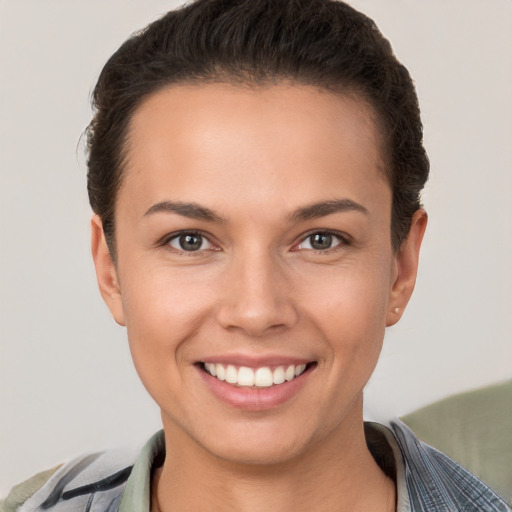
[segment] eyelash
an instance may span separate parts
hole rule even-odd
[[[179,253],[189,255],[199,254],[206,250],[218,250],[208,236],[200,231],[190,230],[192,231],[181,231],[170,235],[165,237],[160,241],[158,245],[167,246]],[[203,249],[191,250],[193,251],[182,249],[183,248],[172,247],[171,242],[175,240],[179,240],[182,236],[189,236],[201,238],[201,246],[205,241],[212,245],[214,249]]]
[[[299,243],[294,246],[298,248],[298,250],[307,250],[319,254],[323,254],[328,252],[332,252],[338,250],[342,247],[350,245],[350,238],[344,233],[336,231],[328,230],[316,230],[309,233],[302,237]],[[297,247],[305,242],[310,239],[316,235],[321,235],[331,237],[334,239],[338,239],[338,243],[332,246],[325,249],[316,249],[312,247],[307,249],[302,249]]]
[[[320,254],[337,250],[342,246],[350,245],[350,238],[345,234],[340,232],[329,230],[315,230],[303,236],[297,244],[295,244],[292,250],[296,251],[305,250]],[[179,253],[189,255],[199,254],[207,250],[219,250],[206,234],[200,231],[195,231],[181,231],[165,237],[160,241],[158,245],[171,247],[171,248]],[[172,241],[177,240],[184,236],[188,236],[201,238],[201,247],[205,241],[214,247],[213,249],[209,248],[192,250],[186,250],[182,248],[174,247],[171,244]],[[323,249],[316,249],[312,247],[305,249],[297,248],[302,244],[316,235],[321,235],[338,239],[338,242],[334,246]]]

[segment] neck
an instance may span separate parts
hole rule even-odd
[[[179,510],[208,510],[212,512],[221,512],[235,510],[242,512],[254,512],[268,509],[286,512],[297,512],[314,510],[318,512],[361,512],[369,510],[387,512],[396,510],[395,484],[381,471],[368,450],[364,436],[363,423],[361,417],[358,422],[346,425],[331,434],[329,439],[323,439],[299,457],[278,464],[266,465],[240,464],[220,459],[202,448],[176,428],[166,428],[166,451],[173,457],[167,457],[163,467],[158,470],[153,480],[152,512],[169,512]]]

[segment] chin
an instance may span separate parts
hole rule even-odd
[[[274,439],[269,442],[252,442],[240,443],[235,446],[218,446],[212,447],[211,453],[218,458],[230,463],[248,466],[274,466],[284,464],[298,457],[304,451],[300,445],[296,442],[280,442],[280,440]]]
[[[195,441],[205,450],[217,458],[235,464],[259,466],[278,465],[291,461],[307,451],[312,441],[311,436],[307,435],[306,430],[302,428],[295,430],[292,426],[270,421],[258,422],[252,421],[242,423],[231,428],[217,428],[210,424],[209,432],[203,432],[201,436],[196,437]],[[299,423],[299,427],[305,427],[303,423]]]

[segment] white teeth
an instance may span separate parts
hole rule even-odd
[[[295,368],[293,365],[289,365],[285,372],[285,378],[287,381],[291,381],[295,376]]]
[[[269,367],[261,367],[254,370],[251,368],[243,366],[237,369],[234,365],[229,365],[225,366],[219,363],[204,363],[204,367],[207,372],[214,377],[232,384],[245,387],[268,387],[281,384],[286,381],[290,381],[302,374],[306,368],[306,364],[296,365],[290,365],[287,367],[279,366],[272,371]]]
[[[231,384],[236,384],[238,381],[238,372],[236,368],[232,365],[228,365],[226,369],[226,382],[227,382]]]
[[[216,376],[219,380],[224,381],[226,378],[226,371],[223,365],[219,364],[216,364],[215,366]]]
[[[302,373],[303,373],[307,365],[303,364],[295,367],[294,375],[297,376],[298,376]]]
[[[205,366],[207,370],[212,376],[216,376],[216,365],[211,363],[205,363]]]
[[[245,367],[240,367],[239,371],[238,372],[238,384],[241,386],[253,386],[255,382],[255,376],[254,372],[251,368]]]
[[[276,368],[273,373],[273,384],[282,384],[285,380],[285,373],[284,369],[281,365],[280,367]]]
[[[256,387],[270,387],[273,383],[273,375],[271,370],[267,367],[264,367],[256,369],[254,381]]]

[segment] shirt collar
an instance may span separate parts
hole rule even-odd
[[[142,449],[135,463],[128,479],[126,485],[118,512],[150,512],[151,494],[151,476],[154,469],[162,464],[165,454],[165,444],[164,431],[162,430],[151,437]]]
[[[391,478],[395,481],[397,494],[397,512],[411,512],[409,497],[406,482],[404,461],[401,454],[400,448],[393,434],[390,429],[381,424],[370,422],[365,422],[365,435],[368,447],[373,457],[382,470]]]
[[[134,465],[126,484],[119,510],[119,512],[150,512],[151,492],[151,476],[154,469],[161,465],[165,456],[165,439],[163,429],[151,437],[143,447]],[[368,440],[369,448],[377,462],[385,472],[396,471],[397,493],[397,512],[409,512],[410,508],[405,481],[405,470],[399,447],[391,431],[384,426],[376,423],[366,423],[365,428]]]

